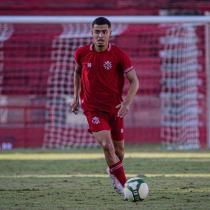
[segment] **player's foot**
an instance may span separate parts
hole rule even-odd
[[[110,173],[110,169],[108,168],[107,167],[106,171],[109,176],[110,176],[112,183],[113,186],[115,191],[119,194],[125,195],[124,194],[123,187],[119,181],[114,175]]]

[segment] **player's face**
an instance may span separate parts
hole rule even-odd
[[[94,24],[92,28],[92,32],[94,47],[95,45],[96,50],[101,51],[106,50],[108,46],[109,40],[111,33],[111,28],[109,28],[107,24],[102,25],[98,25]]]

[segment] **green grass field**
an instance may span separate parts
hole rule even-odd
[[[111,186],[111,182],[105,171],[106,166],[101,149],[88,149],[56,150],[17,150],[0,153],[0,210],[8,210],[12,209],[21,210],[52,210],[56,209],[75,210],[132,210],[136,209],[147,210],[210,210],[210,151],[204,151],[172,152],[163,151],[158,148],[150,147],[127,146],[124,164],[128,178],[135,176],[141,176],[148,184],[150,189],[150,193],[147,199],[142,202],[133,202],[123,201],[122,197],[115,193]]]

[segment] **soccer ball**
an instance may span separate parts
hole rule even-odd
[[[134,177],[127,180],[124,187],[124,196],[125,200],[134,201],[141,201],[145,199],[148,196],[149,190],[147,183],[145,183],[143,179],[138,177]]]

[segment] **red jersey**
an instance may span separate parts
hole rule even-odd
[[[125,73],[133,69],[130,59],[122,50],[117,47],[113,45],[109,44],[107,50],[102,52],[95,52],[92,45],[85,46],[77,49],[75,53],[75,60],[78,65],[82,67],[81,86],[81,92],[80,96],[81,100],[81,104],[84,111],[99,111],[115,113],[117,111],[115,106],[121,103],[122,99],[122,94],[124,82],[124,73]]]

